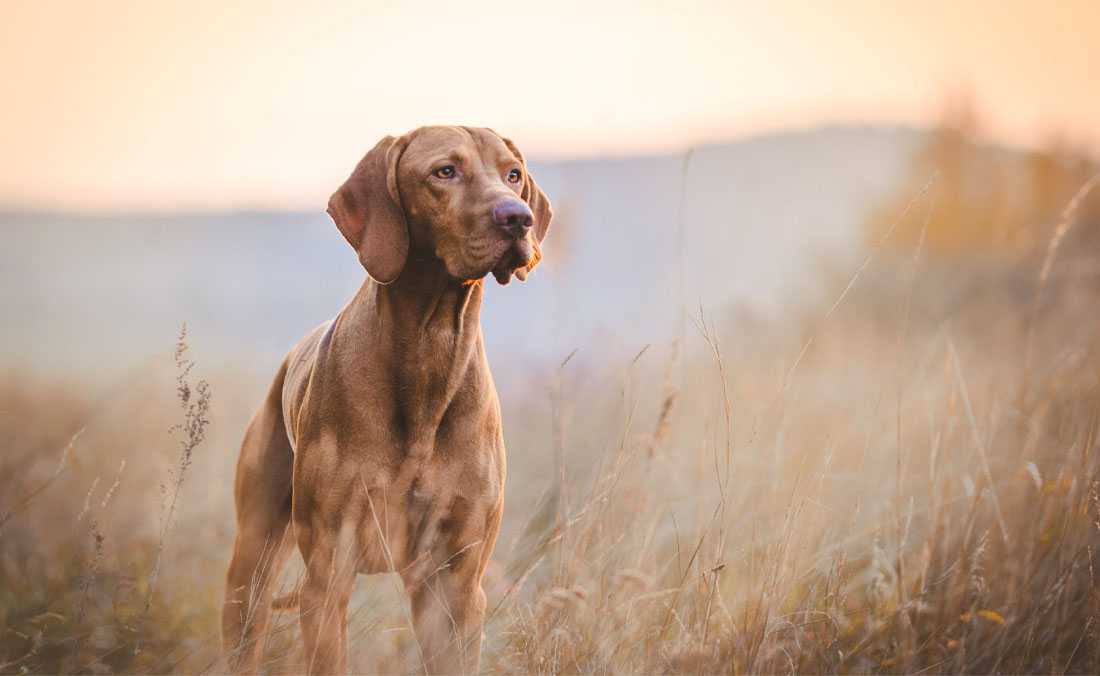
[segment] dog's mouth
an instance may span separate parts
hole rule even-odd
[[[538,249],[526,236],[514,241],[504,251],[496,264],[490,271],[500,285],[507,285],[510,281],[513,274],[521,281],[525,281],[529,273],[538,262],[540,257]]]

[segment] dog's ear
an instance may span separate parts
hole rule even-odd
[[[523,165],[525,178],[521,193],[521,197],[529,206],[534,217],[533,229],[536,236],[536,241],[541,242],[545,237],[551,224],[553,213],[549,198],[539,187],[528,171],[524,157],[512,140],[496,134]]]
[[[356,251],[360,261],[372,279],[382,284],[389,284],[398,277],[405,265],[409,248],[409,233],[397,185],[397,164],[408,143],[407,137],[396,138],[387,136],[365,155],[345,182],[330,198],[327,211],[343,236]]]

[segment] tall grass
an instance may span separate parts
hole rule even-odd
[[[628,672],[743,673],[1100,673],[1100,597],[1096,581],[1100,541],[1100,362],[1096,279],[1059,275],[1056,263],[923,260],[918,249],[908,256],[873,255],[836,280],[823,279],[827,301],[770,319],[743,312],[698,311],[675,344],[648,346],[598,369],[568,358],[527,397],[505,399],[509,470],[504,529],[486,581],[490,601],[482,669],[493,673]],[[183,352],[99,402],[78,383],[48,383],[11,373],[0,390],[0,430],[9,446],[0,461],[0,669],[5,672],[215,672],[220,670],[217,617],[232,534],[231,478],[239,437],[267,382],[232,371],[207,374],[211,385],[172,391],[192,369]],[[349,636],[355,672],[410,671],[414,642],[396,585],[364,577],[353,600]],[[280,616],[265,639],[265,670],[294,672],[303,666],[294,616]],[[167,476],[168,515],[157,514]],[[923,196],[907,218],[925,218]],[[300,569],[288,571],[282,587],[290,589]]]

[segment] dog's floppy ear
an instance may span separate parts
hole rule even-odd
[[[396,173],[398,161],[408,143],[407,138],[387,136],[365,155],[345,182],[330,198],[327,211],[344,237],[357,252],[360,261],[372,279],[382,284],[389,284],[398,277],[405,265],[409,248],[409,234],[398,190]]]
[[[521,192],[521,197],[529,206],[534,217],[534,222],[533,226],[536,237],[536,241],[541,242],[545,237],[551,224],[553,213],[549,198],[539,187],[528,171],[524,157],[512,140],[501,136],[497,134],[508,148],[516,157],[524,167],[525,180]]]

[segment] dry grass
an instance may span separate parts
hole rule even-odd
[[[1100,598],[1095,580],[1100,534],[1099,455],[1100,367],[1095,282],[1045,271],[1041,303],[1034,306],[1041,264],[933,263],[914,257],[867,260],[855,285],[839,279],[819,311],[793,311],[780,320],[701,313],[676,345],[651,347],[602,370],[568,360],[527,400],[510,399],[505,413],[510,456],[505,526],[487,581],[490,608],[482,667],[488,672],[893,673],[1100,673]],[[80,383],[44,383],[9,373],[0,392],[0,428],[8,445],[0,471],[0,666],[3,672],[185,672],[218,671],[217,611],[232,534],[231,477],[238,437],[267,383],[240,373],[209,373],[210,389],[190,389],[191,365],[178,353],[177,364],[135,375],[103,396],[89,395]],[[362,579],[352,606],[352,663],[357,672],[407,671],[413,645],[399,595],[384,580]],[[295,671],[301,667],[295,620],[283,615],[265,640],[268,671]],[[175,376],[188,392],[173,398]]]

